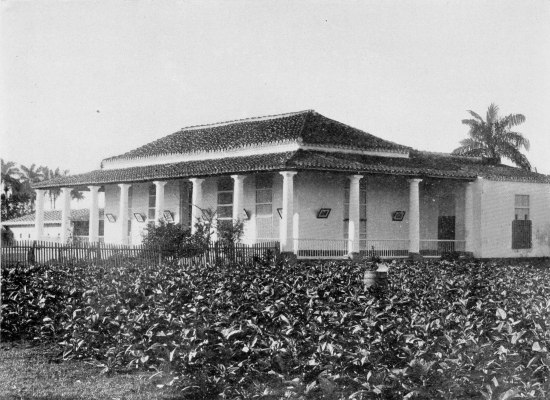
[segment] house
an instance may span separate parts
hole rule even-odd
[[[383,256],[404,257],[411,255],[437,256],[446,251],[468,252],[477,257],[550,257],[550,176],[499,164],[494,166],[484,159],[421,151],[382,139],[309,110],[298,112],[189,127],[120,155],[104,159],[99,170],[38,183],[34,186],[39,193],[51,188],[61,188],[63,200],[62,224],[68,224],[71,188],[89,191],[91,196],[89,239],[98,240],[97,192],[105,192],[104,242],[138,244],[146,224],[165,218],[192,227],[205,208],[216,210],[218,223],[240,219],[244,221],[244,243],[278,240],[282,252],[292,253],[301,258],[333,258],[373,251]],[[38,202],[35,225],[36,235],[41,236],[44,223],[43,202]]]
[[[56,241],[61,241],[61,234],[62,210],[47,210],[43,212],[43,225],[42,234],[37,237],[35,228],[36,212],[19,217],[4,221],[1,224],[3,228],[8,228],[13,234],[13,239],[18,240],[33,240]],[[89,232],[89,209],[78,209],[71,210],[69,219],[71,228],[70,236],[77,240],[87,240]],[[99,209],[98,238],[101,242],[103,238],[104,223],[103,218],[103,209]]]

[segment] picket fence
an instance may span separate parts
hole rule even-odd
[[[222,245],[221,243],[213,242],[202,248],[193,257],[177,257],[171,249],[141,245],[121,245],[98,242],[92,243],[77,242],[69,244],[43,241],[16,241],[8,245],[3,245],[1,251],[1,261],[3,265],[16,263],[29,264],[53,262],[70,263],[77,261],[83,261],[106,264],[118,264],[132,258],[158,263],[165,259],[177,260],[180,264],[187,265],[193,264],[246,262],[251,260],[277,256],[279,249],[279,242],[267,242],[249,245],[245,244]]]

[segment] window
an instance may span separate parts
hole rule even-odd
[[[228,223],[232,224],[233,210],[233,180],[229,177],[222,177],[218,179],[217,207],[217,219],[220,224],[224,224]]]
[[[518,220],[529,220],[529,195],[515,195],[515,219]]]
[[[512,223],[512,249],[528,249],[532,247],[532,222],[530,219],[530,211],[529,206],[530,202],[529,195],[515,195],[515,217]]]
[[[179,221],[182,226],[191,229],[192,225],[197,222],[192,220],[192,188],[189,182],[181,181],[180,184],[180,219]]]
[[[150,222],[154,222],[155,220],[156,195],[156,186],[153,184],[149,186],[148,195],[148,218]]]
[[[270,239],[273,237],[273,203],[272,175],[256,175],[256,197],[255,201],[257,238]]]
[[[366,184],[366,180],[363,178],[360,182],[360,229],[359,233],[360,245],[361,250],[366,248],[367,231],[366,216],[367,192]],[[343,225],[344,235],[344,239],[349,239],[349,211],[350,189],[350,183],[349,179],[346,179],[344,191],[344,218]]]

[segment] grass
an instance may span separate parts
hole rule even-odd
[[[100,368],[81,361],[55,362],[53,357],[56,353],[56,348],[44,346],[32,346],[26,343],[18,342],[16,343],[0,343],[0,400],[7,400],[47,400],[70,399],[89,400],[93,399],[146,400],[177,399],[177,395],[173,390],[157,388],[158,384],[166,383],[167,377],[160,374],[155,376],[151,373],[142,372],[108,375],[101,374]]]

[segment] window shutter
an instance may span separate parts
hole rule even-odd
[[[512,220],[512,249],[528,249],[532,247],[532,220]]]

